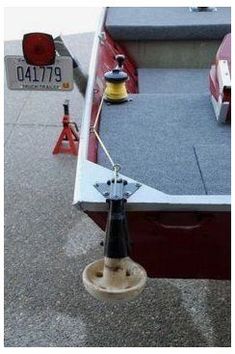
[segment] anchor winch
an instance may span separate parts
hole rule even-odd
[[[128,101],[128,95],[125,82],[128,78],[128,77],[127,73],[123,71],[123,64],[125,59],[124,55],[119,54],[115,58],[117,62],[117,66],[112,70],[105,73],[106,88],[104,94],[104,98],[107,102],[112,103],[122,103]]]

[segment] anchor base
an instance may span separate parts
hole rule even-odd
[[[105,257],[90,264],[84,269],[83,276],[83,282],[86,289],[92,296],[100,300],[109,301],[120,301],[133,299],[141,293],[145,285],[147,278],[147,274],[143,267],[133,261],[128,257],[117,259]]]

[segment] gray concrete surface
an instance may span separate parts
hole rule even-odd
[[[230,281],[148,279],[146,288],[139,298],[128,303],[116,305],[99,302],[88,295],[82,285],[81,274],[86,264],[102,256],[102,249],[99,244],[104,235],[88,217],[73,208],[71,204],[73,193],[76,162],[76,158],[65,155],[53,156],[51,152],[60,130],[60,121],[62,114],[62,104],[65,98],[69,97],[71,101],[71,114],[79,123],[82,112],[82,100],[76,89],[70,94],[58,94],[59,98],[50,93],[24,93],[10,92],[5,86],[5,285],[5,347],[49,347],[130,346],[230,346]],[[74,47],[76,54],[83,63],[87,64],[91,46],[91,35],[83,34],[67,38]],[[7,42],[5,46],[5,52],[18,54],[20,50],[19,42]]]

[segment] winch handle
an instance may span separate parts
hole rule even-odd
[[[119,54],[115,56],[115,58],[118,64],[118,68],[121,69],[123,68],[123,64],[125,60],[125,55],[121,54]]]

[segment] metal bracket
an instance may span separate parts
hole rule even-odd
[[[82,68],[80,63],[77,58],[74,57],[74,56],[65,44],[63,37],[61,35],[54,38],[54,41],[56,50],[60,56],[68,56],[72,59],[73,65],[73,78],[76,85],[84,97],[85,95],[88,78],[87,74],[86,74]]]
[[[231,81],[229,67],[228,60],[219,60],[217,66],[217,79],[219,84],[219,88],[220,92],[223,92],[224,88],[230,88],[231,90]]]
[[[221,94],[218,98],[218,102],[212,94],[211,99],[212,103],[216,117],[216,118],[219,123],[225,123],[226,121],[227,116],[230,105],[230,103],[225,101],[224,103],[222,100]]]
[[[120,199],[127,199],[135,193],[141,186],[141,184],[137,183],[129,183],[125,180],[119,179],[115,181],[115,179],[111,179],[113,180],[110,180],[105,183],[101,183],[97,182],[94,186],[100,194],[101,194],[107,199],[117,200]]]
[[[105,32],[101,32],[98,36],[100,44],[103,45],[105,44],[106,36]]]

